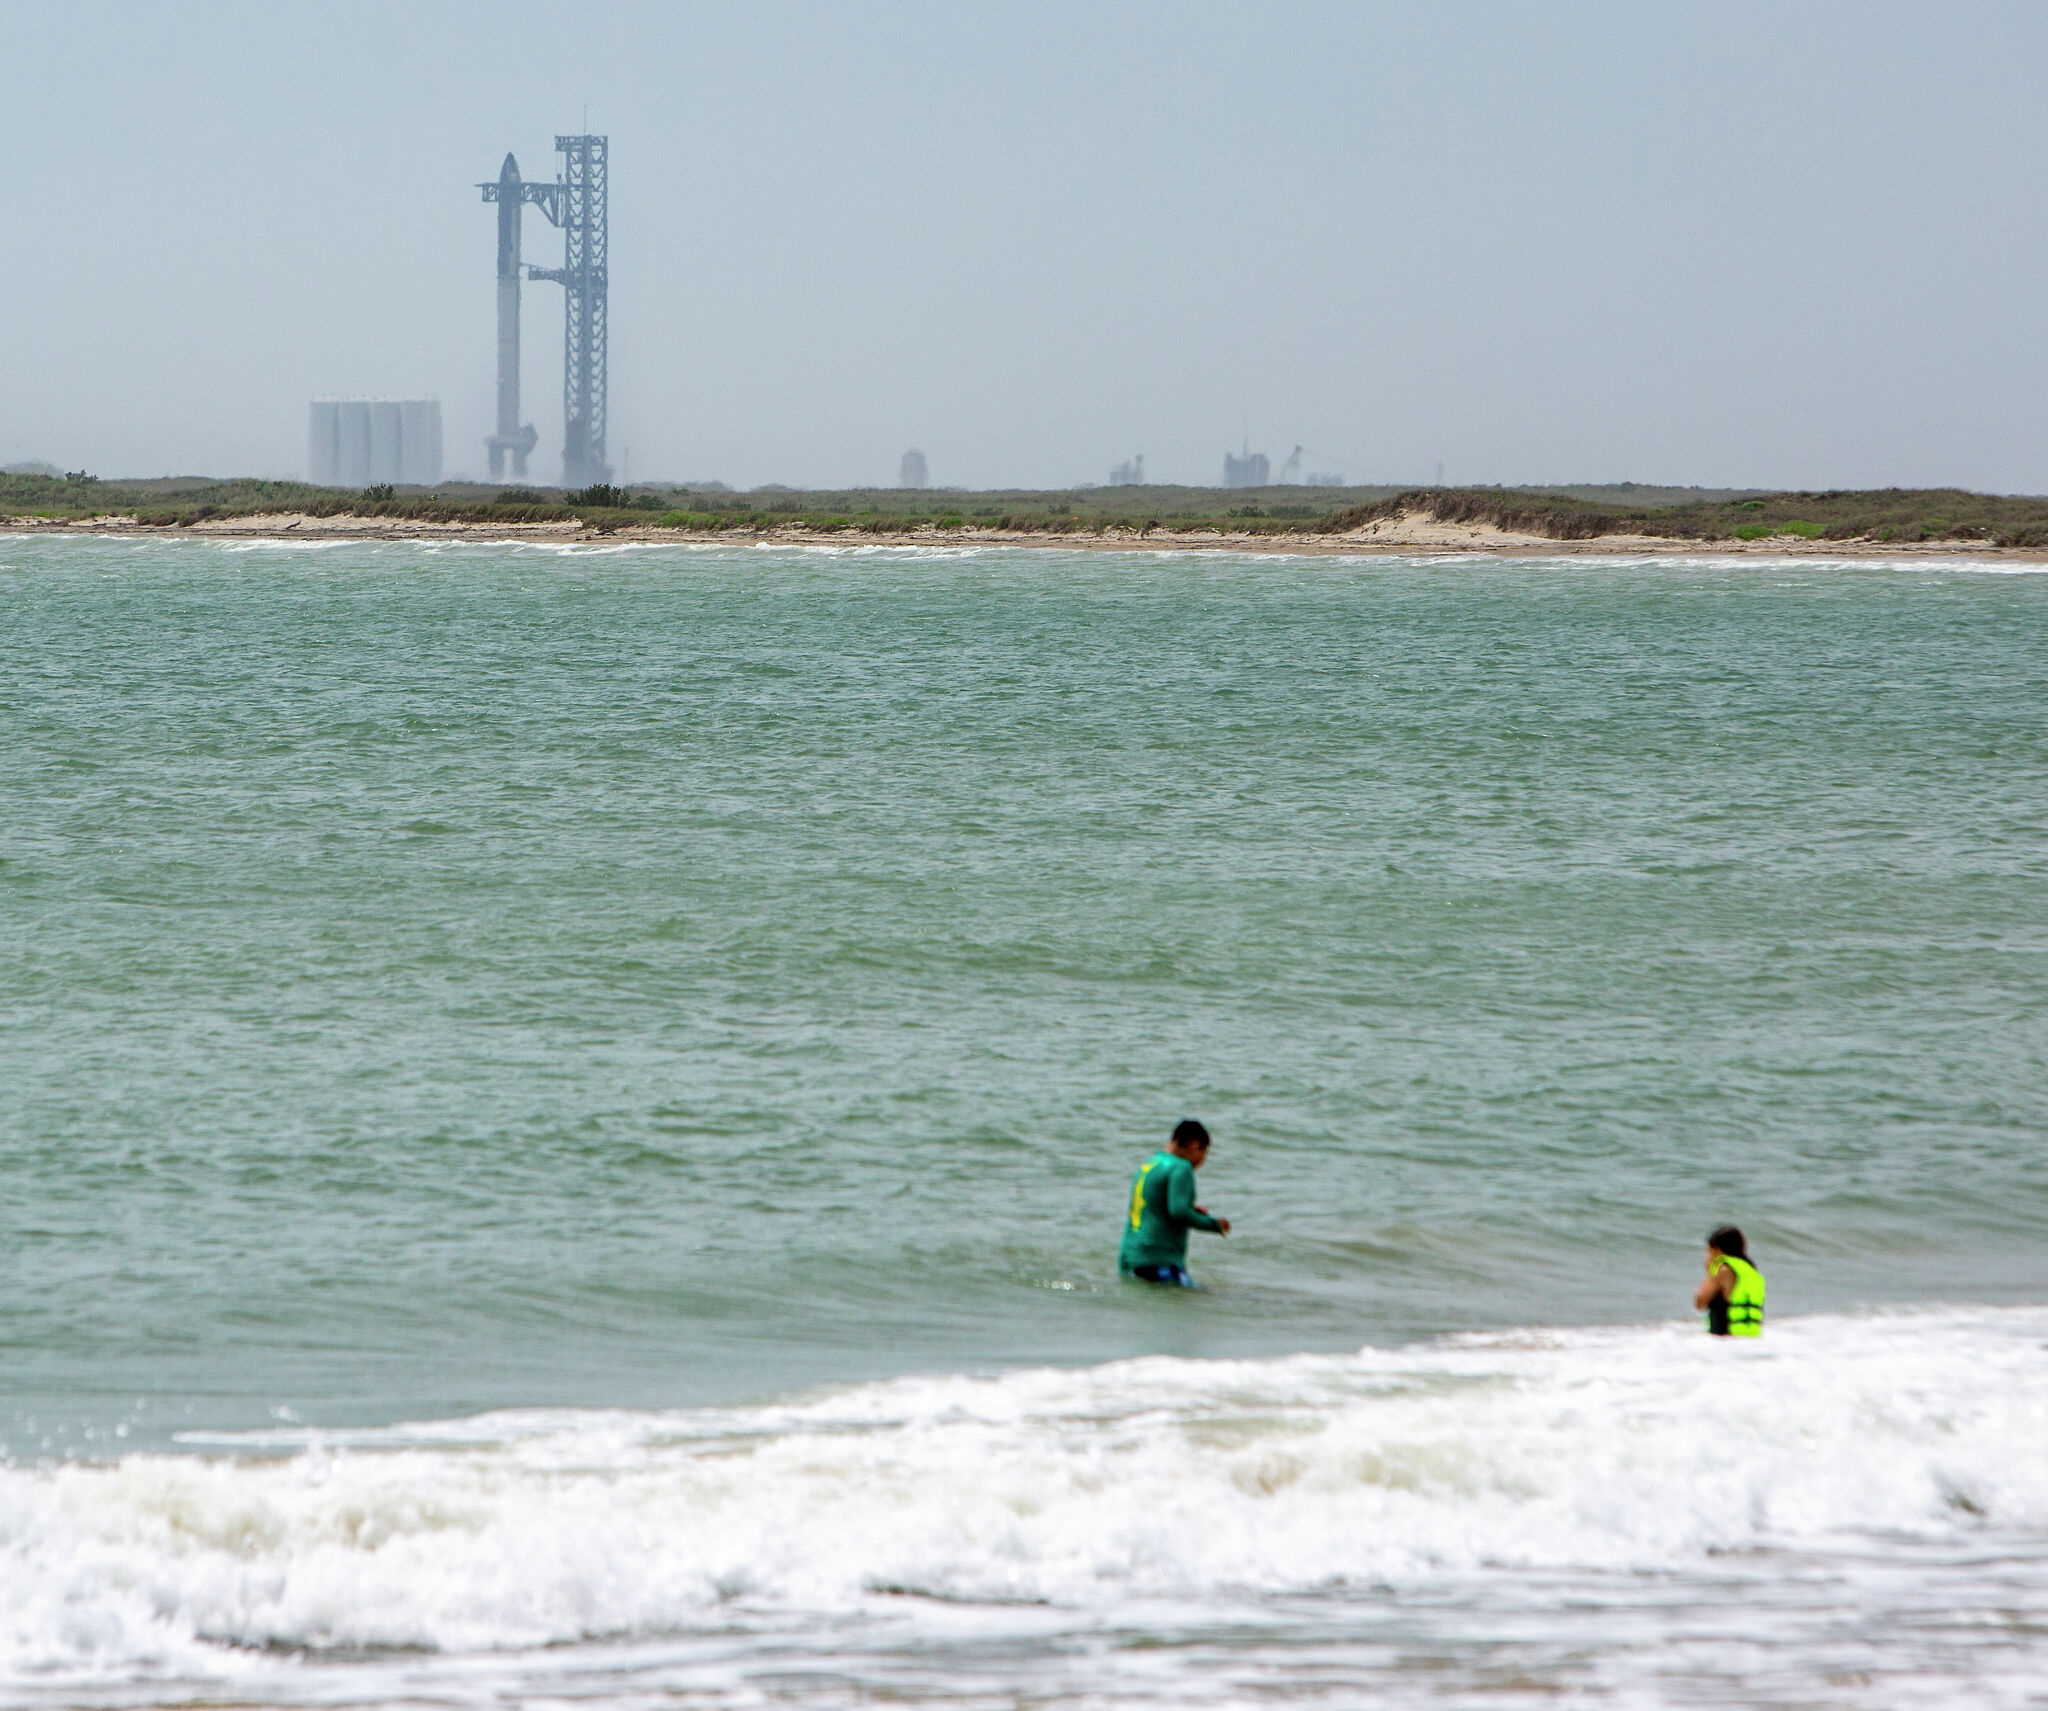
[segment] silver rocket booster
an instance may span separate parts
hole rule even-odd
[[[503,479],[505,453],[511,452],[514,479],[527,476],[528,459],[538,439],[534,426],[520,423],[520,317],[522,212],[526,197],[515,157],[507,152],[498,181],[482,186],[486,200],[496,201],[498,216],[497,300],[497,386],[496,431],[486,440],[491,479]]]

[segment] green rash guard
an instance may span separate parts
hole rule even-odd
[[[1187,1160],[1162,1149],[1140,1166],[1133,1180],[1119,1254],[1119,1271],[1128,1273],[1141,1266],[1184,1265],[1189,1228],[1217,1231],[1218,1220],[1195,1209],[1195,1170]]]

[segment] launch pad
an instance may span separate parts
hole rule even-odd
[[[496,430],[486,441],[491,479],[503,480],[508,454],[514,479],[524,478],[539,435],[532,424],[520,422],[520,299],[522,279],[561,283],[565,291],[563,486],[577,488],[608,481],[612,472],[606,459],[608,242],[607,221],[607,137],[591,135],[556,136],[554,148],[564,156],[564,173],[553,183],[524,181],[512,153],[506,155],[498,180],[481,183],[482,199],[498,206],[497,325],[498,366]],[[564,234],[564,260],[560,269],[524,265],[521,250],[523,208],[531,203]]]

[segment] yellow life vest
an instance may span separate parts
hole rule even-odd
[[[1747,1259],[1721,1253],[1720,1261],[1732,1274],[1734,1282],[1726,1297],[1710,1304],[1709,1330],[1711,1334],[1755,1337],[1760,1335],[1764,1313],[1766,1286],[1762,1274]]]

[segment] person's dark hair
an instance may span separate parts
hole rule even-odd
[[[1715,1230],[1708,1238],[1708,1245],[1724,1255],[1747,1259],[1745,1239],[1740,1229],[1734,1226],[1723,1226]]]
[[[1174,1128],[1171,1139],[1175,1146],[1199,1146],[1206,1149],[1210,1144],[1210,1136],[1205,1126],[1197,1120],[1183,1119]]]

